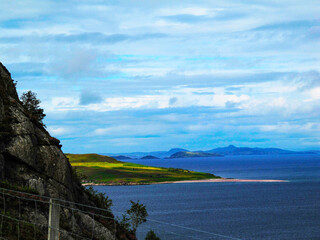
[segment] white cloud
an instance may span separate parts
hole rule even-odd
[[[244,94],[239,95],[233,94],[225,94],[223,88],[190,88],[180,87],[178,88],[174,88],[170,90],[162,90],[156,91],[151,95],[140,95],[129,97],[114,97],[104,98],[104,100],[98,103],[94,103],[86,105],[81,105],[80,102],[79,97],[74,98],[72,97],[55,97],[52,99],[51,104],[46,103],[44,105],[48,111],[68,111],[73,110],[105,112],[106,111],[114,111],[126,109],[163,109],[173,107],[189,107],[193,106],[206,107],[224,107],[227,102],[239,103],[248,101],[250,97]],[[175,99],[174,104],[172,104],[172,99]]]
[[[308,141],[308,136],[317,133],[320,114],[319,64],[320,49],[318,39],[320,5],[311,0],[301,1],[257,1],[253,2],[225,1],[134,1],[111,2],[96,1],[92,3],[68,1],[13,1],[5,1],[1,6],[0,25],[0,50],[1,60],[9,69],[18,83],[19,92],[31,89],[38,92],[48,120],[54,127],[49,128],[51,133],[63,136],[71,130],[57,122],[76,115],[86,127],[81,133],[85,135],[94,128],[96,136],[121,136],[114,144],[132,144],[134,137],[168,131],[167,127],[157,126],[160,121],[181,130],[194,132],[215,129],[224,129],[224,125],[233,124],[243,131],[244,138],[259,125],[257,134],[273,131],[280,132],[296,131]],[[103,119],[94,127],[88,117],[107,116],[128,111],[126,118],[120,123],[116,116],[106,124]],[[87,101],[88,105],[80,105],[80,93],[85,91],[96,93],[102,101]],[[101,36],[118,36],[121,40],[112,42]],[[160,38],[142,38],[151,34],[159,34]],[[133,138],[123,142],[126,131]],[[139,122],[134,125],[135,115],[139,115]],[[196,111],[207,110],[203,117]],[[142,36],[135,40],[129,36]],[[136,132],[129,129],[137,126]],[[185,137],[176,131],[176,136]]]
[[[170,8],[160,9],[159,11],[159,15],[174,15],[185,14],[189,14],[197,16],[213,15],[216,11],[220,11],[224,9],[220,8],[215,9],[211,8],[193,7],[188,7],[186,8]]]
[[[105,135],[116,136],[137,136],[152,135],[156,134],[157,135],[162,134],[167,130],[165,126],[166,125],[160,124],[162,125],[152,124],[142,124],[144,125],[138,124],[134,124],[130,125],[121,125],[95,129],[90,135],[91,136],[101,136]]]
[[[314,88],[307,91],[307,94],[312,98],[307,100],[309,101],[316,100],[320,99],[320,87],[316,87],[318,88]]]
[[[49,125],[48,130],[53,136],[63,136],[67,134],[69,134],[73,132],[73,129],[66,127],[54,126],[50,126]]]
[[[263,131],[271,132],[290,133],[294,134],[295,133],[305,133],[307,132],[315,134],[319,134],[320,130],[320,123],[316,123],[312,122],[301,124],[292,124],[288,122],[284,122],[274,125],[266,125],[260,126],[260,129]]]
[[[194,125],[189,125],[187,128],[188,130],[197,132],[202,131],[204,131],[208,133],[208,131],[216,129],[219,126],[216,124],[198,124]]]

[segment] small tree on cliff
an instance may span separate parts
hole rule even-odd
[[[42,124],[43,124],[42,121],[46,115],[44,114],[44,110],[40,108],[39,104],[42,102],[36,97],[37,95],[37,94],[31,91],[29,91],[24,93],[23,93],[20,99],[21,99],[23,105],[26,109],[31,115],[35,120]]]
[[[137,227],[141,224],[147,221],[147,219],[146,219],[148,215],[146,208],[144,205],[139,203],[139,201],[135,202],[131,200],[130,199],[131,204],[131,208],[130,209],[126,211],[129,216],[131,223],[132,230],[135,234],[136,233]]]

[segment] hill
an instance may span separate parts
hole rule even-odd
[[[168,151],[160,151],[144,152],[140,152],[122,153],[115,154],[111,153],[104,153],[101,155],[106,155],[111,156],[115,158],[116,158],[116,156],[120,154],[120,155],[125,156],[132,158],[141,158],[147,155],[149,155],[154,156],[158,158],[163,158],[168,157],[177,152],[188,151],[190,151],[182,148],[173,148]],[[120,158],[119,160],[121,160]]]
[[[118,156],[113,156],[114,159],[121,160],[125,160],[132,159],[132,158],[127,156],[121,155],[116,155]]]
[[[200,152],[178,152],[173,154],[167,159],[182,158],[190,158],[207,157],[217,157],[222,156],[222,155],[214,153]]]
[[[150,155],[148,155],[141,158],[142,159],[158,159],[160,158]]]
[[[68,158],[70,163],[74,163],[89,162],[98,162],[115,163],[121,163],[121,162],[112,157],[95,154],[66,154],[67,158]]]
[[[220,178],[212,174],[196,172],[182,169],[168,168],[152,167],[139,164],[118,161],[112,158],[95,154],[67,154],[68,157],[72,166],[75,167],[78,174],[86,176],[85,183],[89,183],[111,185],[124,185],[147,184],[161,182],[172,182],[184,180],[201,180],[205,179]],[[96,161],[92,160],[96,158]]]
[[[319,154],[320,151],[316,150],[304,151],[294,151],[286,150],[278,148],[259,148],[241,147],[237,147],[233,145],[230,145],[226,147],[215,148],[210,150],[204,151],[191,151],[181,148],[174,148],[167,151],[143,152],[122,153],[126,156],[141,158],[146,155],[151,155],[160,158],[177,158],[178,155],[179,158],[184,157],[210,157],[210,155],[204,156],[206,155],[201,153],[209,153],[219,155],[262,155],[297,154]],[[182,152],[188,152],[183,156]],[[112,156],[114,154],[105,154]],[[196,153],[192,156],[191,153]],[[173,154],[177,153],[177,155]]]
[[[218,148],[213,149],[205,152],[211,153],[215,153],[225,155],[266,155],[285,154],[312,154],[311,150],[307,152],[304,151],[300,152],[285,150],[277,148],[257,148],[241,147],[237,147],[233,145],[229,145],[228,147]]]

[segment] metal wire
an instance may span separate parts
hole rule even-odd
[[[17,232],[18,230],[18,240],[20,240],[20,225],[21,211],[21,203],[20,198],[18,199],[19,203],[19,215],[18,228]]]
[[[4,193],[2,193],[3,197],[3,203],[4,215],[5,213],[5,197]],[[2,238],[3,226],[3,216],[1,216],[1,236]]]
[[[3,213],[0,214],[1,218],[1,234],[0,239],[6,239],[2,236],[3,232],[4,218],[10,219],[18,222],[18,239],[20,239],[20,223],[32,224],[34,228],[34,240],[37,239],[37,231],[36,226],[46,226],[49,228],[54,229],[62,233],[68,234],[77,237],[77,239],[86,239],[90,240],[94,239],[94,231],[97,218],[101,218],[113,221],[114,225],[114,239],[116,239],[117,231],[117,223],[114,217],[110,217],[97,213],[90,211],[85,211],[74,206],[82,207],[110,214],[112,214],[109,210],[87,205],[64,200],[60,199],[37,195],[8,189],[0,188],[0,193],[2,190],[3,206]],[[48,204],[50,199],[62,208],[71,210],[72,214],[72,232],[62,229],[58,229],[51,227],[47,225],[37,223],[38,210],[37,203],[41,203]],[[91,238],[81,236],[75,233],[75,224],[76,220],[75,216],[75,212],[86,214],[91,216],[92,222],[92,227]],[[152,219],[147,219],[148,222],[154,223],[158,226],[161,225],[173,227],[173,228],[191,231],[194,233],[202,234],[206,234],[208,236],[217,237],[220,239],[241,240],[242,239],[234,237],[223,235],[218,233],[210,232],[193,228],[170,223],[156,220]],[[35,213],[34,222],[29,222],[21,219],[21,200],[30,201],[34,201],[35,207]],[[6,215],[6,196],[11,197],[18,198],[19,202],[19,219]],[[177,236],[182,237],[181,239],[185,239],[186,235],[184,235],[167,229],[163,232]],[[198,237],[192,236],[188,236],[189,239],[204,239]],[[123,213],[116,212],[115,213],[121,214]],[[211,238],[206,237],[206,240]],[[30,198],[25,197],[29,196]]]
[[[156,223],[161,224],[167,225],[169,226],[178,228],[192,231],[205,234],[211,235],[217,237],[223,238],[225,239],[238,240],[242,240],[242,239],[234,237],[224,235],[216,233],[206,231],[202,230],[196,229],[189,227],[179,225],[165,222],[157,221],[159,220],[148,219],[147,221]],[[119,212],[115,212],[119,214],[121,213]],[[130,215],[124,214],[125,215],[129,216]]]
[[[34,240],[36,240],[36,224],[35,224],[37,220],[37,203],[38,202],[34,201],[35,205],[35,212],[34,227]]]

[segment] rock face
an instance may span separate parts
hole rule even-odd
[[[91,205],[95,205],[90,200],[88,193],[82,188],[80,182],[74,179],[71,166],[68,160],[61,150],[60,141],[50,136],[41,123],[35,121],[24,108],[19,99],[14,83],[8,70],[0,63],[0,181],[7,181],[11,184],[30,187],[37,190],[40,195],[48,196],[61,199]],[[96,226],[101,226],[94,231],[97,232],[104,232],[106,236],[110,236],[111,232],[106,228],[97,222]],[[90,217],[84,214],[81,219],[85,220]],[[100,236],[94,239],[109,239]],[[83,225],[83,223],[78,224]]]
[[[41,194],[57,198],[66,199],[73,201],[80,201],[84,196],[79,186],[79,183],[73,181],[72,176],[72,169],[70,164],[60,148],[59,141],[51,136],[40,123],[32,121],[23,107],[20,102],[16,91],[14,83],[7,69],[0,63],[0,122],[2,126],[1,132],[0,149],[0,156],[1,162],[0,166],[1,178],[20,185],[30,186],[36,189]]]

